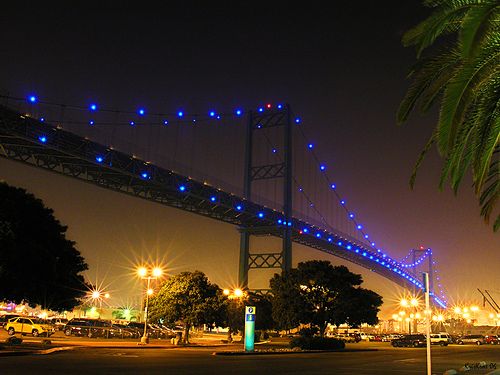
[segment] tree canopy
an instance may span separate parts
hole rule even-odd
[[[67,227],[62,225],[54,216],[53,210],[44,206],[42,201],[23,189],[10,186],[4,182],[0,182],[0,300],[11,301],[17,303],[25,302],[32,306],[40,305],[45,309],[57,311],[71,310],[80,303],[79,299],[86,293],[87,288],[83,276],[79,274],[89,268],[87,264],[75,246],[75,242],[68,240],[66,236]]]
[[[291,329],[296,327],[300,324],[310,324],[318,328],[322,337],[328,323],[338,325],[346,323],[352,326],[358,326],[363,323],[374,324],[378,322],[377,314],[382,303],[382,297],[374,292],[360,287],[362,280],[361,276],[350,272],[346,266],[334,266],[328,261],[313,260],[299,263],[297,268],[293,268],[274,275],[270,282],[271,289],[274,296],[273,301],[273,318],[279,329]]]
[[[223,326],[226,319],[227,307],[227,298],[223,293],[222,289],[215,284],[211,283],[203,272],[199,271],[189,272],[187,271],[171,277],[160,284],[158,294],[151,297],[149,305],[149,320],[157,322],[163,322],[169,324],[173,324],[181,319],[184,324],[185,332],[183,339],[187,343],[189,328],[194,325],[205,324],[214,324],[217,326]]]
[[[471,167],[475,193],[479,198],[483,219],[489,224],[492,213],[500,197],[500,165],[499,161],[500,117],[500,72],[497,68],[500,64],[500,0],[427,0],[423,3],[433,9],[432,14],[425,20],[404,35],[403,40],[404,46],[415,46],[420,60],[414,65],[409,76],[413,78],[413,82],[398,111],[397,119],[400,124],[406,122],[410,114],[420,101],[419,110],[426,115],[435,105],[440,105],[439,119],[436,127],[427,145],[419,157],[410,183],[413,188],[416,174],[424,158],[434,143],[445,160],[439,185],[440,190],[449,177],[455,195],[466,172]],[[493,231],[500,229],[500,213],[493,224]]]
[[[233,332],[244,331],[245,325],[245,306],[253,306],[256,308],[255,323],[255,329],[264,331],[274,329],[274,323],[272,317],[272,296],[269,294],[262,294],[251,292],[244,292],[241,296],[228,296],[227,322],[226,325],[228,326],[230,335]]]

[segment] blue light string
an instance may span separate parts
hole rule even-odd
[[[217,114],[213,109],[208,114],[186,114],[182,109],[174,113],[148,113],[145,107],[141,107],[134,111],[124,111],[108,110],[100,107],[97,102],[91,102],[86,106],[72,106],[41,101],[37,94],[29,94],[26,98],[22,98],[0,95],[0,97],[10,100],[21,101],[27,102],[30,106],[45,105],[80,110],[86,110],[92,113],[103,112],[126,114],[133,114],[140,117],[144,117],[148,116],[162,118],[174,117],[181,122],[195,121],[199,118],[208,120],[213,119],[218,119],[229,116],[240,116],[250,112],[240,109],[236,109],[232,114],[226,113]],[[413,264],[403,264],[409,255],[401,262],[397,262],[389,257],[378,248],[375,254],[371,250],[362,251],[359,249],[353,249],[357,253],[361,253],[361,255],[383,265],[409,280],[414,284],[421,288],[423,287],[422,283],[405,273],[401,268],[406,268],[416,266],[427,256],[427,252],[417,261]],[[361,233],[366,240],[370,237],[363,231],[363,227],[354,219],[354,214],[350,213],[346,206],[345,201],[340,198],[335,185],[331,181],[325,172],[326,168],[319,160],[315,153],[313,144],[308,141],[300,124],[300,119],[296,118],[295,122],[302,135],[318,166],[320,171],[342,206],[357,229]],[[333,231],[332,227],[323,217],[317,208],[295,179],[293,180],[310,205],[328,227]],[[42,143],[47,143],[47,136],[41,135],[38,140]],[[88,122],[71,122],[77,124],[88,124],[92,125],[96,122],[92,120]],[[440,300],[435,295],[434,298],[439,305],[445,307],[445,303]],[[322,233],[327,231],[318,230],[316,234],[317,238],[322,238]],[[99,123],[99,125],[121,125],[114,122],[112,123]],[[95,162],[100,163],[103,161],[102,157],[97,157]],[[352,244],[345,245],[347,250],[352,250]],[[142,173],[142,178],[150,178],[146,173]],[[236,210],[242,210],[243,206],[237,205]],[[132,121],[124,125],[137,125]],[[261,107],[257,110],[262,113],[265,109]],[[182,186],[178,189],[183,192],[186,188]],[[170,122],[166,119],[162,122],[166,125]],[[304,228],[302,229],[306,234],[310,229]],[[371,241],[371,245],[375,250],[375,243]],[[342,242],[338,242],[338,246],[344,246]],[[260,212],[259,217],[263,218],[264,214]],[[283,226],[292,224],[283,222]],[[273,147],[273,153],[277,152]],[[215,201],[215,197],[212,197],[212,201]],[[333,241],[331,237],[327,241]],[[39,120],[43,121],[46,119],[42,118]],[[281,104],[277,106],[281,109]],[[266,108],[270,108],[269,104]]]

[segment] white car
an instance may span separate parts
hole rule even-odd
[[[436,345],[445,346],[452,343],[452,339],[450,335],[446,333],[440,333],[436,334],[430,334],[430,340],[432,345]]]

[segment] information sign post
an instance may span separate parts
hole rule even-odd
[[[244,341],[245,351],[254,351],[254,344],[255,322],[255,307],[250,306],[246,306],[245,313],[245,332]]]

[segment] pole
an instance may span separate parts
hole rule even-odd
[[[144,333],[142,338],[141,339],[141,343],[145,344],[149,342],[147,335],[147,326],[148,310],[148,306],[149,294],[148,292],[150,288],[150,277],[148,277],[147,280],[148,280],[147,284],[146,295],[146,300],[144,318]]]
[[[426,322],[426,336],[427,358],[427,375],[431,375],[431,349],[430,344],[431,346],[430,335],[430,323],[431,315],[430,311],[429,294],[429,287],[430,289],[429,280],[429,274],[424,272],[423,275],[426,308],[427,313]]]

